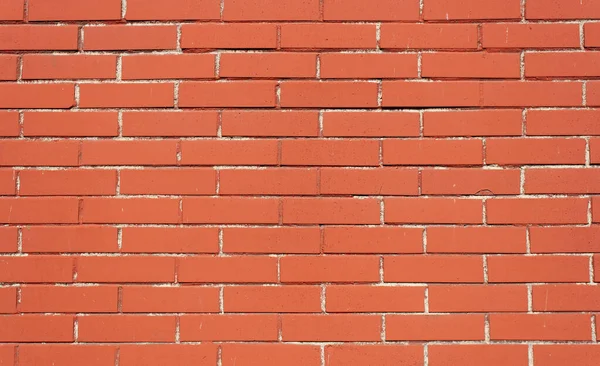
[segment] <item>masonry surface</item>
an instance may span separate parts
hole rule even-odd
[[[600,0],[0,0],[0,366],[272,366],[593,366],[600,358],[596,313],[600,311],[600,71]]]

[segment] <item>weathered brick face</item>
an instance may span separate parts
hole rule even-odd
[[[0,0],[0,366],[402,366],[597,366],[599,361],[600,253],[600,0]]]

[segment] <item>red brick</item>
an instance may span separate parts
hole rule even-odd
[[[325,0],[323,7],[324,20],[351,21],[418,21],[420,12],[418,0],[377,0],[367,3],[360,0]]]
[[[376,28],[374,24],[335,24],[331,23],[325,24],[314,23],[310,24],[285,24],[281,26],[281,48],[286,49],[376,49]]]
[[[528,307],[527,290],[527,286],[503,285],[435,285],[429,286],[428,295],[429,308],[431,312],[477,312],[526,312]]]
[[[478,45],[478,30],[476,24],[382,24],[381,29],[381,36],[380,47],[385,49],[477,49]]]
[[[0,195],[15,195],[16,189],[16,181],[17,171],[10,169],[0,169]]]
[[[18,58],[16,55],[0,55],[0,80],[5,81],[12,81],[17,80],[18,70],[17,64]]]
[[[410,54],[358,53],[325,53],[320,56],[320,77],[325,79],[330,78],[334,79],[339,78],[346,79],[367,78],[416,78],[418,75],[418,62],[416,54]]]
[[[555,253],[559,252],[566,253],[581,253],[600,252],[600,243],[597,239],[600,235],[600,226],[582,227],[534,227],[529,227],[529,232],[531,244],[531,252],[536,253]]]
[[[195,198],[183,198],[183,222],[187,224],[191,223],[234,224],[277,224],[279,221],[279,200],[274,198],[234,197],[199,197]]]
[[[140,54],[136,55],[127,55],[122,58],[122,74],[123,80],[152,79],[211,79],[215,78],[215,55],[209,54],[182,54],[172,55],[168,54],[162,55]]]
[[[21,287],[19,311],[26,313],[30,312],[49,313],[57,312],[60,313],[76,313],[117,312],[117,306],[118,290],[116,286],[63,287],[51,286],[30,285]]]
[[[54,51],[69,50],[77,50],[78,46],[78,26],[74,25],[24,25],[17,24],[13,25],[0,25],[0,48],[4,51],[21,50],[25,51],[42,50],[50,50]]]
[[[583,224],[587,223],[588,199],[578,198],[540,198],[526,199],[508,198],[506,199],[491,199],[486,202],[487,220],[488,224]]]
[[[574,364],[582,366],[593,366],[597,364],[597,361],[600,356],[600,347],[596,345],[582,345],[570,344],[568,345],[535,345],[533,348],[533,355],[536,363],[541,366],[557,366],[567,364]]]
[[[180,323],[181,341],[254,341],[277,341],[278,335],[278,317],[275,315],[251,314],[243,315],[185,315],[180,317]]]
[[[73,274],[73,258],[64,256],[19,256],[17,257],[3,257],[0,260],[0,281],[7,283],[41,283],[64,282],[72,282]]]
[[[600,193],[600,169],[586,168],[588,169],[526,169],[525,176],[525,192],[529,194],[544,193],[562,193],[566,194],[587,193]]]
[[[492,81],[483,83],[481,100],[483,106],[490,107],[537,107],[578,106],[582,106],[582,83],[576,82],[527,81],[529,82],[515,81]]]
[[[57,224],[78,223],[78,199],[74,197],[59,197],[27,198],[5,197],[0,199],[0,223],[17,224],[41,224],[52,223]]]
[[[379,286],[357,285],[335,285],[331,286],[327,286],[325,295],[326,299],[326,311],[329,313],[350,313],[363,312],[367,313],[376,312],[423,312],[425,300],[425,288],[412,286],[408,287],[395,287]]]
[[[135,315],[89,315],[89,316],[78,316],[79,333],[78,340],[82,342],[98,342],[102,343],[111,342],[175,342],[176,316],[157,316]]]
[[[67,315],[13,315],[9,316],[4,316],[0,317],[0,342],[73,342],[74,317]]]
[[[171,257],[145,256],[110,257],[82,256],[77,259],[77,282],[86,282],[118,283],[129,282],[173,282],[175,273],[175,259]]]
[[[121,1],[117,0],[104,0],[100,2],[84,2],[77,0],[28,0],[28,21],[47,21],[70,20],[117,20],[121,19]]]
[[[84,364],[90,366],[102,366],[110,364],[116,359],[117,347],[105,345],[100,346],[94,345],[69,345],[65,344],[47,345],[41,345],[37,344],[31,345],[24,344],[19,346],[19,352],[18,359],[19,365],[28,366],[40,366],[71,365]]]
[[[4,0],[0,5],[0,20],[6,20],[11,21],[9,20],[18,21],[23,20],[24,12],[24,0]],[[11,362],[8,362],[7,365],[11,365]]]
[[[64,112],[49,112],[33,111],[24,113],[23,128],[23,135],[35,137],[41,136],[90,137],[94,136],[101,137],[113,137],[118,135],[118,113],[104,111],[82,112],[62,111]]]
[[[385,107],[467,107],[480,105],[480,87],[478,82],[472,81],[439,81],[427,82],[405,81],[384,81],[382,84],[382,105]]]
[[[175,4],[168,0],[127,0],[127,11],[124,19],[131,20],[215,20],[220,19],[220,0],[178,0]]]
[[[492,345],[429,345],[428,350],[429,365],[434,366],[452,366],[456,365],[467,366],[477,366],[481,365],[498,366],[506,365],[517,366],[526,366],[529,364],[528,359],[528,349],[527,345],[516,345],[512,344],[508,345],[498,344]]]
[[[102,26],[85,26],[83,29],[84,34],[83,49],[87,51],[102,50],[172,50],[176,49],[177,43],[177,31],[175,25],[151,25],[129,26],[117,24]]]
[[[218,252],[218,230],[215,228],[191,227],[126,227],[122,229],[122,244],[121,251],[133,253],[214,253]]]
[[[522,114],[520,110],[484,110],[456,111],[426,111],[424,114],[424,136],[456,136],[460,137],[467,136],[517,136],[522,134]],[[529,111],[530,114],[535,111]]]
[[[484,48],[496,48],[500,49],[504,48],[517,49],[530,48],[528,49],[576,48],[580,48],[579,29],[579,24],[527,24],[511,23],[495,24],[487,23],[482,25],[481,31],[482,35],[481,41]]]
[[[222,366],[247,366],[270,365],[305,366],[319,365],[321,361],[320,354],[320,347],[315,345],[285,344],[278,343],[276,344],[225,344],[221,346]]]
[[[113,227],[103,226],[82,225],[72,226],[29,226],[22,229],[22,251],[32,253],[55,253],[116,252],[118,249],[117,236],[117,229]]]
[[[519,194],[520,190],[520,171],[516,169],[458,169],[424,169],[421,173],[421,189],[423,194],[434,195],[488,195]]]
[[[280,282],[314,283],[329,282],[348,282],[352,283],[367,282],[379,282],[379,258],[374,256],[359,255],[355,256],[331,255],[327,256],[285,256],[280,259]]]
[[[229,0],[223,11],[223,20],[228,21],[269,21],[267,20],[282,21],[319,20],[320,14],[320,5],[319,0],[307,0],[299,2],[294,0]]]
[[[120,194],[144,194],[167,195],[208,195],[215,194],[216,190],[216,170],[207,168],[192,169],[184,168],[173,169],[162,168],[164,169],[120,170]]]
[[[447,282],[482,283],[484,278],[482,257],[473,255],[456,256],[446,255],[405,255],[401,256],[388,256],[384,257],[384,282],[414,282],[418,283],[427,282],[436,282],[445,283]]]
[[[191,287],[186,286],[178,287],[162,287],[140,286],[124,286],[122,290],[122,311],[128,313],[174,313],[215,312],[219,312],[219,289],[215,287]]]
[[[17,312],[16,303],[17,305],[17,287],[0,287],[0,314],[9,314]],[[1,351],[0,352],[0,360],[3,359]]]
[[[220,59],[219,77],[242,78],[286,78],[290,77],[301,78],[315,78],[316,74],[316,54],[312,53],[222,53]]]
[[[386,198],[384,201],[385,213],[384,218],[386,223],[404,223],[408,224],[419,223],[444,224],[478,224],[483,223],[483,205],[482,200],[477,199],[455,198],[401,198]]]
[[[563,138],[546,139],[536,138],[526,138],[504,139],[488,139],[486,143],[486,164],[513,165],[528,165],[539,164],[543,165],[552,164],[585,164],[585,149],[586,145],[585,140],[578,138],[573,138],[569,139]]]
[[[600,23],[585,23],[584,27],[584,31],[585,47],[600,47]]]
[[[381,317],[372,315],[282,315],[282,340],[285,341],[371,341],[381,341]]]
[[[421,345],[330,345],[325,347],[325,359],[327,359],[327,365],[332,366],[359,366],[366,365],[391,366],[401,364],[418,366],[423,364],[424,353]]]
[[[600,138],[591,138],[589,142],[591,164],[599,164],[600,162]]]
[[[180,222],[179,199],[166,198],[84,198],[82,204],[80,218],[82,223],[113,223],[118,224],[122,223],[141,224],[163,224],[176,223]]]
[[[323,136],[330,137],[351,137],[355,136],[360,137],[415,137],[419,136],[419,113],[389,111],[381,112],[334,112],[326,111],[323,115]]]
[[[223,228],[223,252],[228,253],[278,253],[295,254],[311,253],[315,254],[320,252],[320,231],[318,227],[292,227],[258,228],[245,227],[241,228]]]
[[[172,107],[174,103],[174,87],[172,83],[118,83],[110,84],[105,83],[101,84],[80,84],[80,107],[87,108],[147,107]]]
[[[266,111],[248,110],[242,111],[224,110],[221,117],[222,133],[223,136],[249,136],[254,137],[269,136],[279,136],[283,137],[296,136],[316,137],[319,133],[319,113],[312,111]]]
[[[418,195],[419,178],[417,169],[393,168],[389,168],[370,169],[325,168],[321,169],[320,190],[321,194],[332,194],[336,195],[340,194],[355,195]]]
[[[4,83],[0,85],[0,108],[57,108],[66,109],[75,106],[75,92],[74,85],[65,83],[57,84],[22,84]]]
[[[600,125],[596,122],[600,116],[600,110],[578,110],[571,109],[567,110],[529,110],[527,113],[527,122],[526,120],[527,135],[600,135]]]
[[[419,228],[379,227],[325,227],[323,237],[323,253],[338,253],[342,254],[351,253],[422,253],[423,249],[423,230]]]
[[[519,227],[427,227],[427,252],[430,253],[526,253],[526,229]]]
[[[600,4],[595,2],[589,2],[573,0],[530,0],[526,3],[525,14],[526,19],[555,19],[559,20],[576,19],[596,19],[600,18]]]
[[[476,0],[438,0],[433,2],[424,3],[423,14],[425,20],[475,20],[480,19],[484,20],[491,19],[521,19],[521,4],[520,0],[509,0],[494,2],[483,2]]]
[[[596,76],[600,76],[600,68],[596,61],[599,57],[600,53],[596,52],[562,52],[558,53],[526,53],[525,58],[525,77],[559,77],[570,78]]]
[[[23,55],[23,79],[45,79],[49,80],[56,79],[114,79],[116,76],[116,67],[117,57],[112,55],[62,55],[40,54]]]
[[[80,159],[82,165],[160,165],[175,164],[177,161],[177,142],[173,140],[86,140],[81,143],[81,155]]]
[[[202,140],[188,141],[184,140],[181,144],[181,165],[277,165],[278,161],[278,142],[275,140],[262,139],[260,140]]]
[[[288,286],[267,287],[261,286],[246,286],[224,287],[224,312],[245,313],[321,313],[321,288],[318,286],[298,286],[290,285]]]
[[[578,285],[537,285],[533,287],[533,310],[545,312],[566,311],[572,311],[576,312],[583,311],[596,311],[600,310],[600,287],[596,286]]]
[[[119,347],[119,364],[125,366],[157,366],[166,364],[177,365],[185,365],[200,362],[208,364],[213,364],[217,362],[217,345],[191,345],[187,344],[183,345],[177,344],[160,344],[130,345],[126,344]]]
[[[214,111],[154,111],[150,112],[140,111],[123,112],[122,130],[123,136],[154,136],[158,137],[171,136],[175,136],[179,137],[186,136],[194,137],[203,136],[217,136],[218,113]]]
[[[269,168],[267,169],[225,169],[219,171],[219,195],[317,195],[317,169],[291,168]]]
[[[386,315],[386,340],[399,341],[448,341],[461,340],[484,341],[484,315],[473,314],[451,315]]]
[[[178,281],[183,283],[187,282],[200,283],[274,283],[278,281],[277,266],[277,258],[264,256],[230,256],[226,257],[206,256],[188,256],[179,260],[178,269]],[[197,270],[202,267],[202,271]]]
[[[285,81],[281,83],[281,107],[320,107],[343,108],[372,108],[377,106],[378,85],[372,82],[346,81],[330,81],[326,82],[312,81]]]
[[[586,86],[586,90],[587,94],[586,99],[586,105],[589,106],[600,106],[600,82],[592,81],[590,81]]]
[[[15,111],[0,111],[0,136],[7,137],[16,137],[20,135],[19,113]]]
[[[199,23],[197,24],[186,24],[182,25],[182,32],[181,47],[185,49],[275,49],[277,46],[277,27],[275,24],[229,23]]]
[[[24,170],[19,172],[20,182],[19,194],[25,196],[34,195],[32,196],[73,195],[114,195],[116,191],[117,176],[116,171],[110,170],[95,170],[69,169],[67,170]]]
[[[288,165],[339,166],[375,166],[379,165],[379,142],[374,140],[360,139],[332,140],[318,139],[286,139],[281,141],[281,161],[282,165]]]
[[[366,199],[344,198],[315,198],[284,198],[282,206],[282,220],[284,224],[380,224],[380,207],[379,200],[370,198]]]
[[[491,340],[533,340],[556,341],[568,341],[591,340],[591,319],[590,315],[584,314],[490,314],[489,318],[490,326],[490,336]]]
[[[179,87],[179,107],[274,107],[276,103],[275,81],[230,81],[219,83],[205,81],[207,82],[183,82]]]
[[[531,282],[587,282],[590,280],[589,271],[589,258],[581,256],[527,256],[506,255],[502,256],[491,256],[487,258],[488,271],[489,282],[506,282],[510,283]]]
[[[422,56],[422,77],[445,78],[458,78],[497,79],[510,78],[514,79],[520,77],[520,55],[516,53],[475,53],[471,52],[467,53],[448,52],[446,53],[424,53]]]

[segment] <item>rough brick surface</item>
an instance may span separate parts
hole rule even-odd
[[[0,0],[0,366],[399,366],[597,366],[600,354],[600,4],[599,0]]]

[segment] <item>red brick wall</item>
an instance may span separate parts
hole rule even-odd
[[[521,366],[598,365],[596,313],[600,307],[600,195],[600,58],[600,1],[587,0],[0,0],[0,366],[262,365],[309,366]]]

